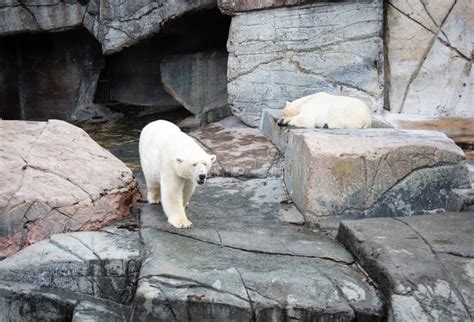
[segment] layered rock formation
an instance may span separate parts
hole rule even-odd
[[[158,32],[165,22],[192,10],[209,9],[215,6],[215,1],[209,0],[188,1],[180,0],[167,1],[163,0],[158,1],[142,0],[138,1],[117,3],[111,0],[71,1],[50,0],[40,4],[33,1],[20,1],[14,0],[0,6],[0,34],[5,35],[25,32],[60,31],[83,26],[102,44],[102,49],[105,54],[117,52],[136,43],[141,39]]]

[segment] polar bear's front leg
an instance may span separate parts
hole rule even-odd
[[[160,203],[161,195],[160,186],[158,185],[148,185],[148,190],[147,197],[148,203],[156,204]]]
[[[167,217],[170,224],[177,228],[189,228],[192,224],[186,216],[184,207],[183,202],[183,180],[175,178],[171,180],[164,180],[168,182],[162,182],[161,188],[162,204],[165,213]]]
[[[187,207],[194,191],[196,186],[191,180],[186,180],[184,184],[183,191],[183,203],[184,207]]]

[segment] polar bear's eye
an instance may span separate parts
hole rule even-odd
[[[198,163],[193,163],[192,166],[196,166],[197,164]]]

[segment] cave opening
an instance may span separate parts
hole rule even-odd
[[[222,14],[216,9],[191,12],[171,20],[164,24],[159,32],[138,42],[138,43],[115,54],[105,57],[105,65],[100,74],[94,99],[95,103],[105,105],[114,111],[127,115],[136,113],[147,114],[159,113],[161,117],[176,122],[186,117],[195,115],[198,123],[203,124],[217,120],[230,114],[227,104],[227,54],[226,46],[231,18]]]

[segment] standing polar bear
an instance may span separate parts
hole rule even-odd
[[[149,203],[157,203],[161,202],[169,223],[177,228],[189,228],[192,224],[186,216],[185,209],[197,185],[204,184],[212,164],[216,160],[216,156],[207,154],[192,138],[184,133],[174,124],[163,120],[159,120],[146,125],[141,132],[139,143],[139,151],[142,168],[145,178],[148,191],[147,198]]]
[[[288,125],[305,128],[332,128],[336,129],[351,128],[367,128],[371,126],[371,115],[367,104],[356,98],[345,96],[338,96],[320,92],[315,94],[300,98],[292,102],[287,102],[282,114],[282,118],[278,121],[278,125],[283,126]]]

